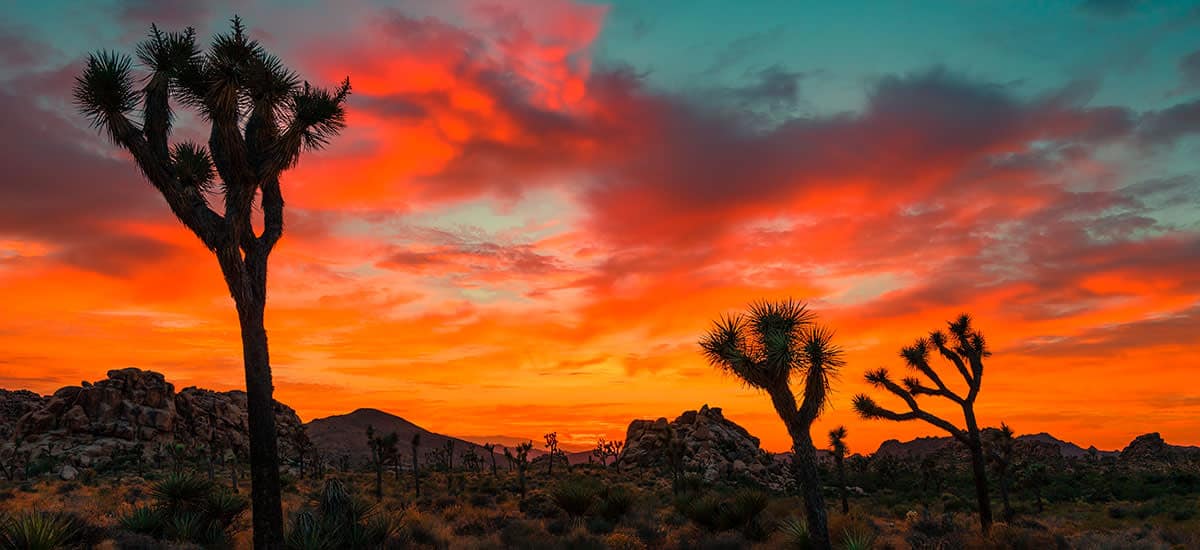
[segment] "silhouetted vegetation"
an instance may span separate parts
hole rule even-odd
[[[750,386],[768,394],[777,413],[785,425],[793,443],[793,465],[804,497],[808,528],[816,548],[831,548],[815,448],[809,431],[828,401],[830,377],[843,365],[840,349],[832,343],[833,331],[815,324],[815,317],[804,304],[790,300],[774,302],[765,301],[752,304],[747,313],[721,318],[701,340],[701,348],[711,364],[734,375]],[[791,385],[793,373],[802,378],[802,401],[798,406]]]
[[[940,330],[931,332],[927,338],[919,338],[911,345],[902,349],[900,354],[907,366],[925,377],[929,384],[917,377],[907,377],[902,380],[903,387],[892,380],[886,367],[867,372],[866,380],[875,387],[881,388],[902,399],[909,408],[908,412],[896,412],[878,405],[872,398],[864,394],[855,395],[853,403],[855,409],[864,419],[883,419],[895,421],[923,421],[947,432],[968,448],[976,489],[976,499],[982,531],[986,533],[993,522],[986,473],[986,462],[974,405],[980,391],[983,372],[983,359],[991,355],[982,333],[972,327],[970,317],[964,314],[947,324],[949,334]],[[961,428],[921,408],[917,399],[922,396],[937,396],[952,401],[960,407],[964,416],[965,428]],[[934,350],[953,365],[968,387],[966,393],[957,392],[948,387],[930,364],[929,359]]]
[[[280,548],[283,534],[278,453],[273,405],[273,388],[264,318],[268,258],[284,231],[281,174],[297,164],[302,151],[322,148],[345,127],[344,103],[351,89],[348,79],[332,90],[310,86],[255,40],[247,38],[242,20],[234,17],[231,31],[215,36],[208,51],[199,49],[192,27],[180,32],[164,32],[152,25],[150,36],[136,47],[136,56],[147,74],[135,75],[131,56],[105,51],[90,55],[82,73],[76,79],[74,97],[79,110],[116,145],[126,150],[175,215],[216,257],[239,317],[248,402],[254,533],[256,548]],[[195,110],[210,127],[208,146],[187,141],[169,142],[173,122],[172,101]],[[251,215],[262,212],[262,230],[256,234]],[[208,203],[210,195],[221,202],[216,210]],[[140,122],[130,117],[140,113]]]

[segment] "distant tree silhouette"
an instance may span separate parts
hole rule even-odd
[[[487,443],[483,445],[483,447],[490,457],[491,461],[491,469],[493,477],[498,477],[497,462],[497,457],[495,451],[496,444],[491,443]]]
[[[375,491],[377,500],[382,500],[382,480],[384,468],[388,461],[397,455],[398,435],[394,432],[384,436],[377,435],[373,427],[368,425],[366,432],[370,451],[370,458],[376,474],[376,486]]]
[[[1001,515],[1003,521],[1010,521],[1013,516],[1013,511],[1010,505],[1010,493],[1015,439],[1013,431],[1006,423],[1002,423],[1000,429],[990,433],[987,443],[987,458],[992,471],[995,475],[1001,495],[1002,508]]]
[[[514,463],[517,470],[520,494],[522,503],[525,500],[527,488],[526,483],[526,473],[529,463],[528,455],[533,447],[533,443],[529,441],[517,445],[516,448],[515,456],[509,455],[510,460]]]
[[[830,449],[834,457],[838,480],[842,509],[842,513],[845,514],[849,512],[848,501],[848,491],[846,478],[844,461],[848,450],[845,440],[847,436],[847,429],[843,426],[839,426],[829,432]]]
[[[592,455],[598,458],[602,466],[608,467],[609,463],[610,456],[614,462],[618,459],[624,444],[624,441],[608,441],[604,436],[599,436],[595,447],[592,451]]]
[[[149,37],[137,46],[136,55],[149,74],[140,79],[133,74],[131,56],[105,51],[91,54],[81,75],[77,76],[73,97],[81,112],[115,144],[128,151],[141,172],[160,193],[176,217],[214,253],[237,310],[241,332],[248,404],[254,548],[271,550],[283,546],[283,528],[272,380],[264,318],[266,298],[267,260],[283,232],[283,201],[280,183],[282,173],[296,164],[302,151],[322,148],[345,127],[344,103],[350,91],[349,79],[334,89],[313,88],[255,41],[247,38],[242,20],[233,18],[231,31],[215,36],[207,53],[196,46],[194,29],[165,33],[152,25]],[[195,110],[211,128],[207,146],[185,141],[171,145],[172,99]],[[262,214],[262,231],[257,236],[251,220],[257,202]],[[221,214],[210,206],[209,197],[223,201]],[[141,121],[130,118],[140,110]]]
[[[986,461],[974,407],[981,385],[984,365],[983,359],[990,356],[983,334],[972,327],[970,315],[963,314],[948,323],[948,332],[936,331],[901,350],[900,354],[908,366],[926,377],[932,387],[917,377],[905,377],[899,385],[892,380],[886,367],[867,372],[865,378],[872,385],[881,388],[902,399],[909,408],[908,412],[897,412],[882,407],[866,394],[857,394],[852,403],[860,416],[866,419],[885,419],[895,421],[922,420],[945,431],[967,447],[970,453],[981,527],[985,533],[990,529],[992,518],[986,474]],[[965,429],[960,427],[921,408],[916,398],[926,395],[943,397],[957,404],[963,410]],[[967,385],[967,393],[963,395],[949,388],[930,364],[930,355],[935,351],[952,363]]]
[[[748,385],[768,394],[778,415],[783,422],[793,442],[793,465],[804,497],[808,525],[814,545],[819,548],[830,548],[827,517],[814,444],[809,430],[828,401],[830,378],[844,363],[841,350],[832,343],[833,331],[815,324],[815,315],[802,303],[790,299],[779,301],[761,301],[751,304],[747,313],[720,318],[700,341],[701,348],[711,364],[736,376]],[[802,401],[798,406],[791,385],[793,373],[803,378]]]
[[[415,496],[420,497],[420,488],[421,490],[419,464],[418,460],[420,440],[420,432],[415,432],[411,440],[413,474],[414,489]]]
[[[544,434],[545,446],[548,450],[547,459],[547,475],[552,475],[552,469],[554,460],[557,458],[558,452],[558,445],[557,432],[549,432],[551,433]]]

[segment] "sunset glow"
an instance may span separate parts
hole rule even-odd
[[[982,422],[1113,450],[1152,430],[1176,445],[1200,445],[1200,73],[1199,10],[1169,4],[1134,14],[1067,6],[1036,15],[1022,13],[1018,3],[969,3],[889,4],[870,15],[792,4],[472,0],[384,3],[356,0],[334,10],[324,4],[123,2],[79,8],[18,6],[0,27],[0,167],[0,387],[48,392],[128,366],[160,371],[175,385],[230,389],[244,386],[237,318],[214,258],[176,219],[122,151],[105,143],[71,105],[70,88],[89,50],[129,51],[153,23],[172,30],[192,24],[206,38],[238,12],[252,34],[314,83],[353,82],[345,132],[326,150],[307,154],[283,179],[287,228],[271,261],[267,321],[277,398],[311,419],[374,406],[446,435],[534,437],[555,430],[567,448],[590,448],[598,436],[621,440],[631,418],[673,417],[707,403],[750,430],[773,452],[791,444],[768,399],[707,365],[696,343],[713,320],[758,298],[804,299],[836,333],[848,361],[814,434],[845,423],[851,452],[872,452],[882,440],[935,434],[926,424],[858,421],[849,403],[870,368],[903,371],[899,348],[969,311],[993,350],[977,408]],[[175,135],[207,139],[191,114],[179,120]]]

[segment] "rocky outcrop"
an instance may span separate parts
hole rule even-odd
[[[173,386],[159,373],[128,368],[109,371],[105,380],[61,388],[51,396],[35,399],[26,392],[6,392],[0,395],[0,411],[15,411],[25,408],[4,444],[10,452],[29,457],[46,455],[84,467],[104,464],[119,455],[134,453],[150,459],[160,454],[170,445],[180,443],[197,452],[221,452],[232,450],[243,456],[248,455],[246,397],[241,391],[219,392],[190,387],[176,394]],[[293,409],[277,402],[275,409],[282,453],[286,456],[303,437],[303,428]]]
[[[623,451],[619,460],[620,468],[667,468],[668,446],[672,440],[682,447],[683,469],[701,476],[708,481],[731,481],[739,479],[748,479],[770,488],[781,490],[793,482],[785,464],[776,463],[770,454],[760,448],[758,439],[736,423],[724,418],[720,408],[711,408],[706,405],[697,410],[686,411],[673,421],[662,418],[655,420],[634,420],[628,427]]]
[[[19,390],[13,391],[0,389],[0,441],[7,441],[13,437],[17,423],[26,414],[43,406],[47,400],[47,398],[27,390]]]
[[[1200,463],[1200,447],[1169,445],[1158,432],[1139,435],[1120,453],[1119,460],[1122,464],[1133,466],[1158,466],[1177,465],[1185,463]]]

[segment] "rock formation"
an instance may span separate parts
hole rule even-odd
[[[246,395],[240,391],[220,392],[191,388],[176,393],[173,386],[159,373],[129,368],[109,371],[106,379],[93,383],[64,387],[44,399],[29,392],[5,392],[0,395],[0,414],[6,426],[14,426],[10,433],[0,432],[8,451],[29,457],[47,456],[83,467],[105,464],[121,454],[139,454],[146,458],[160,457],[166,446],[179,442],[196,451],[222,453],[229,449],[243,456],[248,454]],[[276,402],[276,413],[282,457],[293,453],[297,434],[303,434],[303,427],[293,409]]]
[[[683,465],[685,471],[698,474],[708,481],[732,481],[740,478],[749,479],[772,489],[780,490],[793,483],[785,465],[774,461],[771,455],[759,447],[759,440],[739,425],[723,417],[721,409],[704,406],[697,410],[687,411],[669,423],[666,418],[632,421],[627,430],[624,449],[619,460],[620,468],[665,468],[667,463],[667,442],[673,438],[683,443]]]
[[[1141,435],[1135,438],[1120,454],[1119,459],[1122,464],[1139,467],[1170,466],[1177,466],[1188,462],[1200,463],[1200,447],[1171,445],[1165,442],[1159,433],[1155,432]]]

